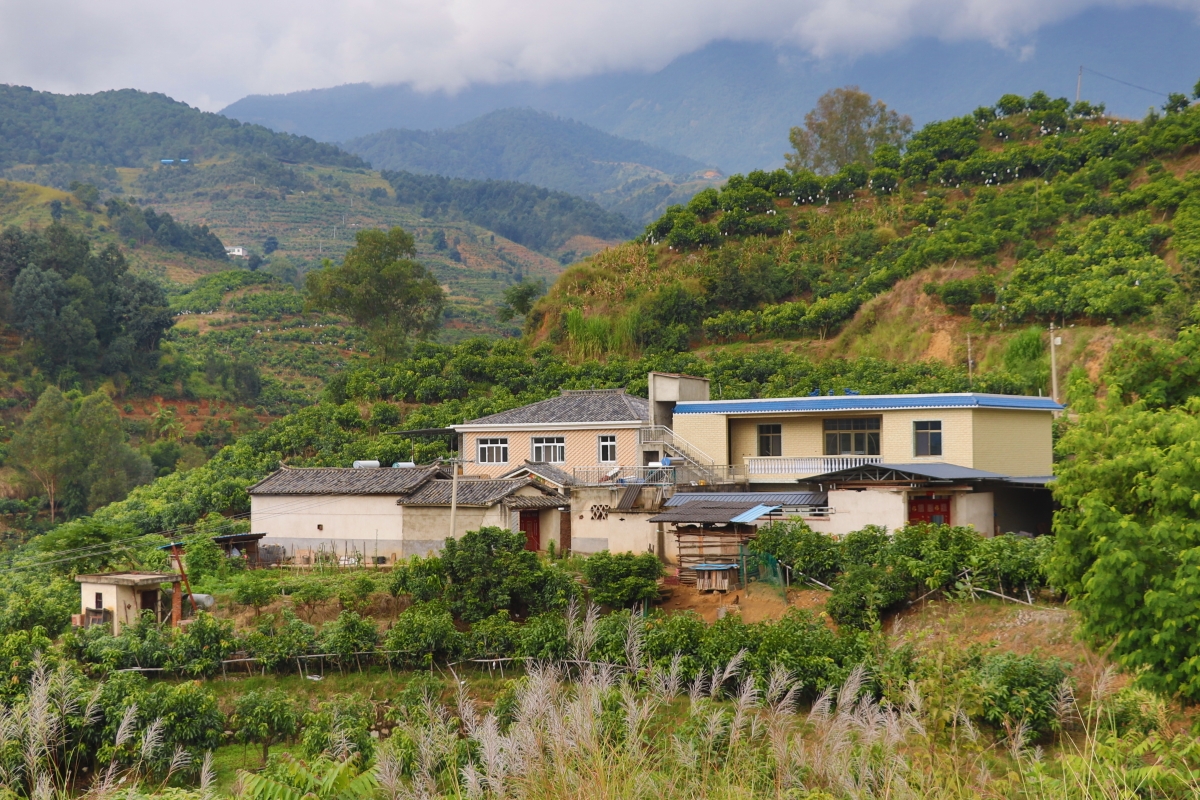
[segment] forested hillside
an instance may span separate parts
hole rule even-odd
[[[720,177],[720,172],[699,162],[640,142],[613,136],[583,124],[529,109],[507,109],[496,111],[450,130],[428,131],[391,129],[347,141],[344,147],[369,161],[377,169],[471,179],[487,179],[522,182],[591,199],[604,207],[643,224],[658,216],[670,202],[686,202],[691,196]]]
[[[90,95],[58,95],[10,85],[0,85],[0,170],[20,165],[80,164],[119,167],[143,167],[167,159],[188,159],[193,161],[226,157],[236,152],[260,154],[285,161],[348,166],[362,165],[358,158],[333,146],[300,136],[277,133],[259,125],[245,124],[217,114],[202,112],[163,95],[130,90],[109,91]]]
[[[1195,266],[1200,255],[1199,165],[1200,109],[1176,94],[1165,111],[1138,123],[1108,118],[1086,103],[1072,104],[1039,94],[1026,98],[1009,95],[969,116],[926,125],[901,150],[885,145],[873,154],[871,166],[854,163],[829,176],[780,170],[731,177],[723,189],[702,192],[686,205],[669,208],[638,240],[570,269],[527,319],[527,333],[579,354],[794,340],[826,352],[867,352],[875,330],[889,342],[883,353],[903,353],[905,338],[926,336],[934,325],[951,331],[955,345],[940,355],[965,364],[965,333],[1002,340],[1022,326],[1038,323],[1076,326],[1075,344],[1112,325],[1157,326],[1169,331],[1194,322]],[[889,302],[892,291],[902,292],[904,302]],[[1028,387],[1046,390],[1044,379]],[[935,306],[924,318],[913,313]]]

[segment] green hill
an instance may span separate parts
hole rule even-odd
[[[195,161],[225,157],[235,153],[253,153],[284,161],[359,167],[362,160],[336,147],[301,136],[277,133],[259,125],[245,124],[218,114],[203,112],[162,95],[127,89],[87,95],[60,95],[17,86],[0,85],[0,169],[23,165],[93,165],[103,167],[144,167],[168,158]]]
[[[580,123],[529,109],[501,109],[449,130],[430,131],[391,129],[350,140],[344,147],[370,161],[375,168],[458,178],[518,181],[591,199],[607,208],[644,223],[657,216],[669,202],[685,202],[696,192],[720,178],[719,172],[699,162],[635,140],[620,138]]]
[[[634,243],[598,255],[568,271],[529,317],[527,331],[537,341],[548,339],[580,357],[602,353],[716,347],[753,348],[787,341],[817,353],[941,359],[966,364],[967,334],[974,336],[975,359],[1000,357],[989,349],[1030,324],[1075,326],[1069,337],[1081,353],[1113,326],[1173,330],[1195,321],[1195,266],[1200,255],[1200,166],[1194,157],[1200,142],[1200,106],[1181,107],[1138,123],[1105,118],[1093,108],[1038,94],[1026,99],[1007,95],[996,108],[980,108],[974,115],[930,124],[916,134],[903,151],[878,151],[874,170],[852,165],[829,177],[780,171],[731,177],[722,190],[702,192],[685,206],[673,206]],[[1030,390],[1048,388],[1031,378]]]

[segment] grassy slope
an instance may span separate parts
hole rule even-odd
[[[570,268],[540,303],[526,332],[534,342],[552,341],[568,352],[575,350],[566,319],[569,309],[580,309],[587,320],[613,319],[652,295],[656,288],[675,282],[702,294],[701,277],[719,261],[721,251],[736,246],[743,264],[756,254],[766,254],[781,264],[808,245],[793,240],[791,230],[807,230],[813,240],[831,232],[835,240],[799,257],[801,261],[822,260],[828,273],[837,271],[842,249],[856,232],[875,230],[891,238],[904,237],[921,225],[906,216],[906,208],[918,203],[931,185],[910,183],[903,192],[881,198],[862,188],[849,202],[794,206],[788,198],[776,200],[775,213],[788,218],[789,232],[780,236],[730,237],[717,248],[679,251],[664,244],[633,243],[596,255]],[[689,346],[706,353],[741,352],[764,349],[803,350],[816,357],[877,357],[904,361],[933,360],[965,366],[968,359],[968,336],[976,370],[998,368],[1008,341],[1027,324],[983,323],[923,292],[924,285],[990,274],[1001,285],[1019,261],[1008,246],[992,260],[957,259],[927,267],[865,302],[851,318],[823,339],[816,336],[779,337],[759,334],[733,341],[708,340],[695,329]],[[1169,336],[1169,326],[1152,316],[1113,321],[1077,319],[1062,334],[1064,348],[1058,352],[1060,376],[1075,364],[1084,367],[1094,380],[1119,333],[1134,330]],[[1200,155],[1192,148],[1160,162],[1177,179],[1200,170]],[[965,205],[980,187],[941,190],[947,206]],[[1170,239],[1159,252],[1177,278],[1181,270]],[[1149,180],[1145,162],[1126,178],[1132,191]],[[639,348],[621,336],[618,322],[610,335],[624,353],[634,354]],[[1056,223],[1039,232],[1037,242],[1043,249],[1054,241]],[[1040,181],[1007,183],[993,188],[1000,192],[1015,191]],[[982,143],[985,149],[1000,153],[1002,144],[985,133]],[[793,294],[783,299],[811,301],[813,293]],[[1155,212],[1155,222],[1167,221],[1169,217]]]

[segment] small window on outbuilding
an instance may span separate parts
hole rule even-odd
[[[96,592],[94,598],[95,605],[93,606],[98,610],[103,609],[103,592]]]
[[[943,452],[942,441],[942,430],[941,421],[915,421],[914,426],[914,455],[919,456],[942,456]]]

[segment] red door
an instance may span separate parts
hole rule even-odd
[[[950,512],[951,498],[939,498],[918,496],[910,498],[908,518],[910,522],[919,522],[939,524],[951,524]]]
[[[540,544],[540,512],[536,510],[520,511],[519,524],[519,529],[526,535],[526,541],[525,550],[538,551],[541,549]]]

